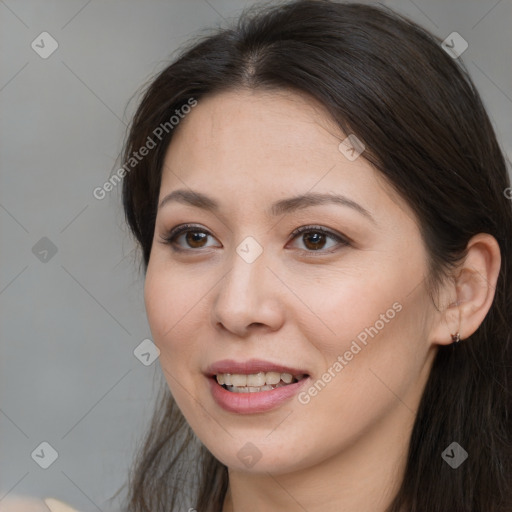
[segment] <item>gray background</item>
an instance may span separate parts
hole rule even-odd
[[[163,382],[158,361],[146,367],[132,353],[143,340],[151,337],[145,316],[142,292],[143,281],[131,238],[123,224],[119,186],[102,201],[93,198],[92,189],[103,184],[113,169],[134,104],[128,100],[151,75],[165,66],[173,51],[199,30],[223,24],[253,2],[218,0],[115,0],[0,0],[0,170],[0,335],[0,499],[8,495],[57,496],[84,512],[116,510],[116,501],[106,502],[126,480],[127,470],[137,442],[149,418],[158,383]],[[445,39],[454,30],[470,43],[462,57],[480,91],[509,160],[512,154],[512,75],[510,63],[512,7],[511,0],[487,1],[402,0],[385,2]],[[60,46],[51,56],[44,60],[30,46],[42,31],[48,31]],[[45,440],[60,455],[48,469],[42,469],[30,455]],[[47,237],[57,249],[56,254],[40,252],[49,249],[42,237]]]

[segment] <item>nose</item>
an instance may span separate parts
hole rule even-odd
[[[246,337],[255,331],[262,333],[266,331],[272,332],[277,330],[282,326],[284,319],[284,310],[282,296],[282,284],[272,271],[268,267],[269,262],[264,251],[252,264],[246,261],[235,252],[231,260],[231,267],[214,289],[214,297],[212,310],[213,324],[218,328],[224,329],[234,334],[238,337]]]

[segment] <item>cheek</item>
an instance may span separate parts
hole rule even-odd
[[[168,268],[168,265],[158,265],[154,262],[148,266],[144,289],[144,296],[147,316],[154,343],[160,350],[160,363],[164,377],[173,396],[181,411],[188,418],[205,415],[201,411],[197,411],[195,406],[197,399],[191,401],[191,396],[196,397],[198,393],[197,384],[197,373],[191,370],[197,367],[197,354],[202,349],[198,345],[196,333],[200,327],[197,323],[197,318],[204,314],[201,300],[207,290],[201,288],[201,281],[190,276],[186,276]]]
[[[206,291],[200,280],[180,273],[158,264],[150,262],[146,275],[144,290],[144,297],[147,316],[154,342],[161,351],[161,360],[163,368],[179,368],[183,366],[183,358],[188,358],[194,351],[193,327],[191,324],[201,311],[201,300],[204,296]]]
[[[317,283],[309,295],[309,304],[315,313],[315,318],[301,328],[309,333],[309,340],[321,357],[322,365],[318,368],[320,381],[315,389],[311,389],[312,400],[318,394],[324,395],[323,399],[342,404],[345,412],[365,402],[369,409],[377,410],[378,402],[394,400],[391,390],[404,393],[420,371],[427,348],[425,343],[427,328],[428,297],[419,277],[417,265],[383,264],[382,259],[380,265],[376,263],[362,272],[340,275],[338,279]],[[298,291],[304,293],[308,285],[306,280]],[[331,390],[324,393],[323,388]]]
[[[396,322],[395,318],[400,315],[397,310],[402,308],[410,289],[404,284],[403,273],[391,267],[383,271],[381,266],[374,270],[369,268],[356,272],[341,271],[336,274],[332,273],[326,278],[315,279],[313,287],[311,277],[307,276],[298,281],[294,290],[299,297],[304,297],[304,302],[309,306],[311,314],[301,315],[305,322],[303,328],[311,332],[309,340],[312,344],[317,345],[319,351],[331,357],[349,349],[352,340],[358,339],[363,343],[378,331],[387,331],[390,325]]]
[[[332,294],[330,308],[324,317],[336,334],[315,340],[316,348],[323,356],[324,365],[313,384],[302,397],[302,403],[309,402],[315,409],[314,401],[318,408],[326,410],[331,420],[343,423],[350,417],[350,425],[362,425],[375,421],[399,401],[397,397],[401,397],[404,401],[413,403],[418,381],[428,348],[426,344],[428,297],[423,288],[419,288],[413,292],[396,281],[394,289],[384,286],[356,290],[348,288],[336,297]]]

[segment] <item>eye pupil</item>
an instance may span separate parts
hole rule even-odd
[[[186,240],[189,245],[193,247],[202,247],[202,246],[201,242],[205,240],[207,237],[206,233],[197,232],[191,231],[189,231],[186,235]]]
[[[209,247],[205,244],[212,235],[207,231],[195,226],[185,225],[178,229],[174,229],[167,237],[163,237],[163,242],[172,246],[174,250],[178,250],[175,246],[181,246],[184,250],[186,245],[188,249],[199,249]],[[350,245],[345,239],[330,232],[326,232],[322,229],[316,229],[312,226],[304,226],[294,232],[294,240],[300,238],[305,247],[307,252],[322,252],[328,238],[337,242],[338,246],[345,246]]]
[[[322,247],[325,240],[326,235],[321,233],[316,232],[312,232],[307,234],[303,237],[306,247],[314,249],[317,249]],[[312,247],[305,241],[309,239],[313,239],[312,246]]]

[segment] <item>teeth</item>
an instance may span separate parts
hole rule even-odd
[[[232,374],[231,377],[231,385],[238,387],[245,387],[247,384],[247,375],[237,374]]]
[[[286,373],[282,373],[280,376],[283,381],[284,382],[288,384],[292,382],[293,378],[294,377],[290,374]]]
[[[277,384],[280,382],[281,378],[281,374],[277,372],[269,372],[267,373],[266,374],[266,384],[273,385]]]
[[[227,387],[236,387],[238,392],[254,392],[274,389],[274,386],[288,384],[301,379],[305,376],[302,374],[295,377],[289,373],[281,373],[272,371],[270,372],[258,372],[260,373],[246,375],[242,374],[233,374],[225,373],[216,375],[217,382],[221,385],[225,385]]]
[[[266,385],[259,387],[252,387],[248,386],[246,387],[226,386],[227,390],[232,392],[241,393],[248,393],[266,391],[272,390],[281,387],[286,386],[286,383],[281,382],[276,385]]]
[[[260,387],[265,385],[266,380],[266,376],[265,372],[261,372],[256,374],[247,375],[247,386],[256,387]]]

